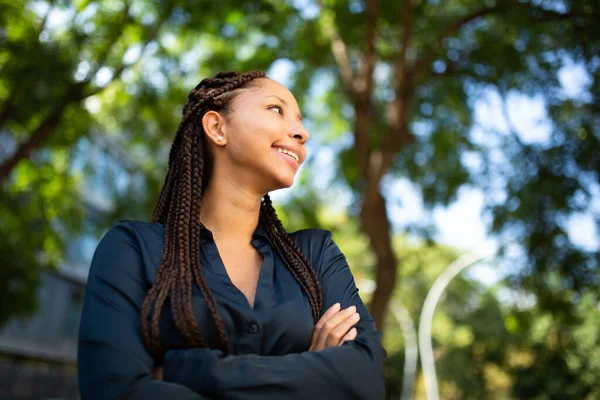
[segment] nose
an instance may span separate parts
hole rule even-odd
[[[290,128],[288,132],[288,136],[294,139],[299,141],[302,145],[303,144],[309,139],[310,135],[310,134],[306,128],[301,124],[295,124],[290,127]]]

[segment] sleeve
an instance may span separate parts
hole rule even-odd
[[[107,232],[100,242],[94,254],[89,274],[85,295],[79,333],[78,352],[78,365],[79,387],[82,400],[108,399],[161,399],[172,398],[190,400],[200,400],[208,398],[182,385],[160,381],[154,378],[152,374],[154,363],[143,342],[139,324],[141,306],[148,289],[144,275],[144,266],[137,241],[127,229],[122,226],[116,226]]]
[[[279,356],[240,355],[224,356],[220,351],[207,349],[188,349],[167,351],[165,361],[164,380],[180,383],[197,391],[229,399],[330,399],[384,399],[383,363],[386,353],[381,344],[381,334],[359,296],[352,274],[343,254],[328,234],[324,242],[322,262],[318,269],[322,285],[325,309],[339,301],[345,307],[355,305],[362,318],[357,325],[358,334],[355,340],[338,347],[328,348],[318,352],[309,352]]]

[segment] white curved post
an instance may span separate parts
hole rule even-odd
[[[475,263],[487,257],[478,255],[473,252],[468,252],[460,257],[449,265],[436,280],[432,286],[426,297],[419,321],[418,341],[421,358],[427,400],[439,400],[439,396],[431,338],[431,331],[432,321],[436,306],[443,292],[453,278],[466,268]]]
[[[391,306],[391,310],[394,316],[399,323],[402,329],[405,345],[405,358],[403,371],[402,390],[400,400],[411,400],[414,392],[414,383],[416,379],[417,366],[418,362],[418,347],[416,331],[408,310],[398,299],[393,299]]]
[[[401,328],[405,345],[405,358],[403,371],[402,390],[400,400],[411,400],[413,395],[414,387],[414,383],[416,379],[416,375],[418,359],[418,349],[417,336],[413,321],[408,310],[399,299],[393,299],[390,305],[392,314],[399,324]],[[371,280],[365,279],[360,281],[360,290],[366,293],[373,293],[376,287],[376,283]]]

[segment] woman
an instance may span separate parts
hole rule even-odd
[[[290,186],[306,155],[305,143],[308,139],[295,98],[285,87],[257,72],[243,73],[227,72],[202,81],[190,94],[170,152],[168,173],[150,224],[139,221],[119,221],[102,239],[94,255],[88,279],[79,337],[79,380],[82,399],[344,399],[380,399],[384,396],[382,364],[386,353],[381,346],[381,335],[359,297],[349,266],[328,231],[313,229],[288,234],[278,219],[267,192]]]

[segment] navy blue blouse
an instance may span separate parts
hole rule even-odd
[[[382,399],[384,395],[383,361],[386,354],[381,345],[381,336],[360,297],[346,259],[332,239],[329,231],[314,229],[302,230],[291,234],[317,271],[323,290],[323,312],[338,301],[344,309],[354,304],[361,317],[356,327],[359,335],[352,341],[316,352],[308,351],[315,322],[307,296],[273,247],[263,227],[259,223],[251,243],[263,256],[254,307],[250,306],[244,294],[233,285],[225,269],[210,231],[203,227],[201,233],[201,260],[206,279],[214,295],[223,317],[229,341],[229,353],[225,355],[218,348],[217,331],[200,291],[195,285],[192,298],[194,315],[210,348],[190,348],[176,328],[168,304],[163,309],[159,323],[161,342],[165,351],[163,380],[154,379],[153,372],[155,362],[144,345],[139,322],[142,302],[155,279],[164,249],[165,225],[138,221],[119,221],[101,240],[95,252],[89,273],[80,328],[78,356],[79,382],[82,399],[308,399]]]

